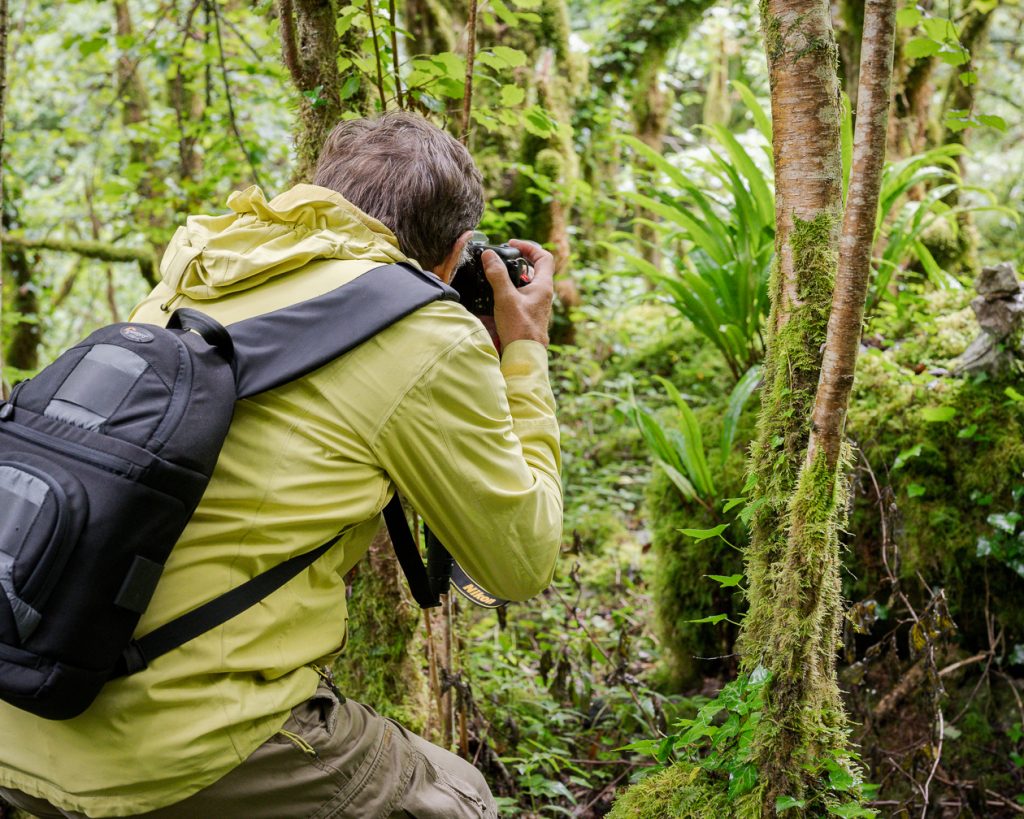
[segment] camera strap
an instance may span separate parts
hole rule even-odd
[[[382,512],[396,556],[405,575],[412,595],[419,606],[424,609],[440,606],[440,591],[433,588],[427,568],[424,564],[418,546],[409,526],[397,491]]]

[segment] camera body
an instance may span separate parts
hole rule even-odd
[[[450,285],[459,292],[461,303],[473,314],[479,316],[494,316],[494,300],[493,291],[485,274],[481,257],[484,251],[489,249],[495,252],[505,265],[511,282],[518,288],[530,283],[531,277],[531,269],[527,261],[518,250],[506,244],[495,245],[489,244],[486,235],[475,231],[472,238],[468,243],[466,249],[469,259],[456,269]]]

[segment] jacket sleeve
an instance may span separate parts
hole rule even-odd
[[[506,347],[501,362],[483,329],[445,351],[415,382],[376,434],[370,445],[395,484],[466,571],[491,592],[512,600],[524,600],[540,592],[550,583],[561,541],[562,505],[558,422],[548,377],[546,349],[535,341],[516,341]]]

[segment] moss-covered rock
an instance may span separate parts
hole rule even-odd
[[[726,781],[713,779],[702,768],[686,763],[681,763],[642,780],[620,794],[608,815],[609,819],[714,819],[758,819],[761,815],[761,797],[759,788],[735,800],[728,797]]]

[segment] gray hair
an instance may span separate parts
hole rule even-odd
[[[327,139],[320,155],[314,179],[315,184],[334,190],[363,211],[381,222],[394,232],[403,253],[416,260],[427,270],[442,263],[461,234],[476,227],[483,213],[482,177],[466,148],[447,133],[416,114],[400,111],[385,113],[375,118],[340,121]]]

